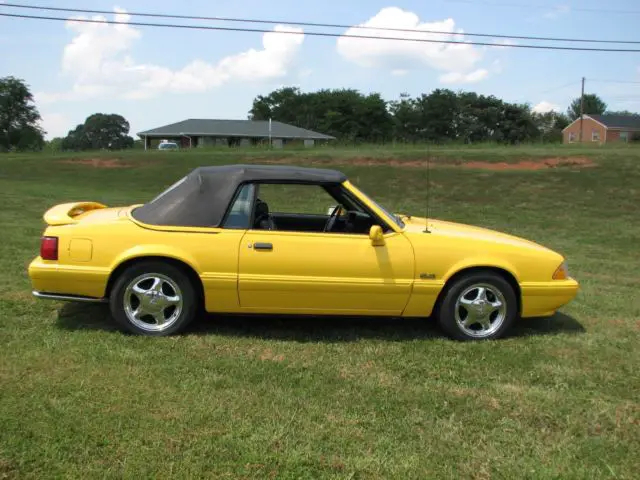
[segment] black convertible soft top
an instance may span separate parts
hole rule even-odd
[[[228,207],[240,185],[247,182],[262,182],[326,184],[340,184],[348,178],[342,173],[335,170],[288,166],[234,164],[233,165],[198,167],[150,202],[133,210],[132,216],[141,222],[153,225],[172,226],[215,227],[220,226]]]

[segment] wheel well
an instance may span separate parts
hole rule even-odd
[[[439,307],[442,300],[445,296],[449,288],[455,281],[461,277],[472,273],[489,272],[498,274],[510,284],[514,290],[518,306],[518,314],[521,314],[522,299],[521,298],[521,290],[517,280],[509,271],[498,267],[480,266],[478,267],[472,267],[466,268],[457,272],[448,279],[437,298],[434,311]]]
[[[200,301],[204,301],[204,290],[202,282],[199,276],[191,266],[182,261],[173,258],[161,256],[145,256],[143,257],[137,257],[125,261],[116,267],[116,268],[111,274],[108,281],[105,294],[105,297],[109,297],[112,289],[117,280],[125,270],[135,264],[147,261],[159,261],[167,263],[179,269],[185,274],[186,274],[192,283],[199,297]]]

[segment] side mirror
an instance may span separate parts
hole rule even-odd
[[[369,237],[373,246],[381,246],[385,245],[385,241],[382,228],[378,225],[374,225],[370,227]]]

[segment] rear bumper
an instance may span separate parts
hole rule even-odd
[[[104,297],[110,270],[97,267],[70,265],[61,265],[57,262],[45,261],[40,257],[36,257],[30,264],[28,268],[28,273],[35,296],[39,298],[51,298],[55,295],[57,299],[61,297],[100,299]]]
[[[548,282],[528,282],[521,284],[522,300],[522,317],[541,317],[553,315],[559,308],[567,304],[575,298],[579,289],[579,284],[573,277],[566,280],[556,280]]]

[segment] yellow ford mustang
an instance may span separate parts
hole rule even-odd
[[[91,201],[56,205],[43,215],[47,226],[41,241],[40,255],[28,266],[35,297],[74,301],[109,302],[113,318],[128,331],[146,335],[168,335],[182,330],[203,306],[207,312],[241,313],[435,317],[447,335],[460,340],[500,338],[518,317],[549,316],[575,297],[579,284],[569,276],[563,256],[530,241],[482,228],[390,213],[352,184],[343,173],[333,170],[282,166],[230,165],[197,168],[146,204],[111,208]],[[309,205],[323,205],[319,212]]]

